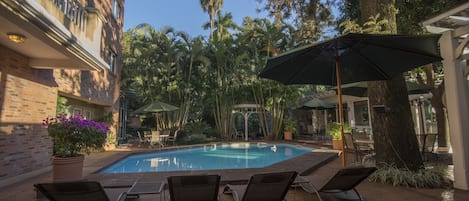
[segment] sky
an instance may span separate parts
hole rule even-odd
[[[200,35],[209,36],[209,30],[203,30],[202,25],[210,21],[208,13],[204,13],[200,4],[200,0],[126,0],[124,8],[124,31],[143,23],[149,24],[157,30],[160,30],[166,26],[171,26],[177,31],[182,31],[186,32],[193,37]],[[231,13],[236,24],[241,25],[242,19],[246,16],[250,16],[253,18],[267,17],[267,13],[257,13],[256,9],[260,7],[256,0],[224,0],[224,5],[222,9],[222,13],[231,12]]]

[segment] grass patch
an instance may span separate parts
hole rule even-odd
[[[436,166],[426,167],[423,169],[416,171],[410,171],[406,169],[400,169],[393,166],[388,165],[378,169],[378,170],[368,177],[370,181],[379,183],[390,184],[394,186],[401,186],[423,188],[448,188],[452,187],[452,182],[449,178],[447,168],[446,166]]]

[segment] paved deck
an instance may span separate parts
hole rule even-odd
[[[115,151],[96,153],[86,156],[84,169],[85,179],[99,181],[106,187],[105,189],[112,201],[116,199],[120,192],[127,191],[134,181],[148,181],[163,180],[170,175],[214,173],[221,174],[223,183],[241,183],[246,181],[251,174],[262,172],[286,170],[296,170],[314,185],[320,188],[338,170],[341,168],[341,162],[336,153],[330,152],[326,149],[319,149],[320,152],[309,153],[305,155],[264,168],[237,170],[197,171],[181,172],[151,173],[115,174],[99,174],[95,172],[119,159],[136,152],[144,152],[149,150],[141,149],[130,149],[132,150]],[[364,180],[357,188],[367,201],[380,200],[388,201],[417,200],[461,201],[469,199],[469,191],[465,191],[452,189],[423,189],[400,187],[394,187],[390,185],[373,183]],[[16,200],[21,201],[36,200],[36,194],[33,187],[33,183],[47,182],[51,182],[51,171],[5,187],[0,190],[0,200],[10,201]],[[292,201],[298,201],[317,200],[316,196],[305,192],[300,189],[291,189],[287,195],[287,200]],[[159,195],[142,195],[140,200],[160,200]],[[221,200],[232,200],[230,196],[221,194]],[[167,188],[164,192],[165,197],[168,197]],[[349,161],[353,160],[351,157]]]

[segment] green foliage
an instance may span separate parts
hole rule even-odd
[[[294,120],[289,118],[285,118],[283,124],[284,122],[284,131],[288,132],[289,131],[293,133],[295,133],[297,125],[297,121]]]
[[[56,114],[67,114],[71,112],[69,112],[70,106],[67,105],[68,100],[67,98],[62,96],[58,96],[57,99]]]
[[[211,128],[206,122],[202,121],[197,121],[199,122],[190,123],[186,124],[183,129],[185,131],[183,132],[194,134],[203,134]]]
[[[383,34],[388,33],[390,32],[386,31],[386,27],[388,23],[389,22],[385,19],[380,20],[380,14],[375,15],[377,16],[373,16],[369,18],[369,21],[367,21],[361,26],[355,21],[348,19],[341,23],[340,23],[339,27],[343,29],[343,34],[350,33],[358,33],[379,34]]]
[[[373,182],[377,182],[386,184],[390,184],[394,186],[416,187],[419,188],[448,188],[452,186],[452,182],[448,177],[448,170],[446,166],[441,166],[427,167],[423,169],[416,171],[412,171],[404,169],[400,169],[390,165],[385,166],[380,168],[374,173],[367,178]]]
[[[326,130],[328,134],[332,136],[333,139],[340,140],[341,138],[341,127],[339,123],[331,122],[333,123],[328,123],[327,126]],[[351,132],[351,129],[349,125],[345,123],[344,126],[344,133],[346,133]]]

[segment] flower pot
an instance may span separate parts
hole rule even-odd
[[[284,134],[284,140],[292,140],[292,132],[288,131],[285,131]]]
[[[332,148],[335,150],[342,150],[343,142],[343,140],[333,139],[332,142]]]
[[[80,180],[82,179],[83,171],[84,156],[85,155],[81,154],[80,155],[73,157],[59,157],[53,156],[52,159],[52,178],[54,182],[63,181],[67,181]]]

